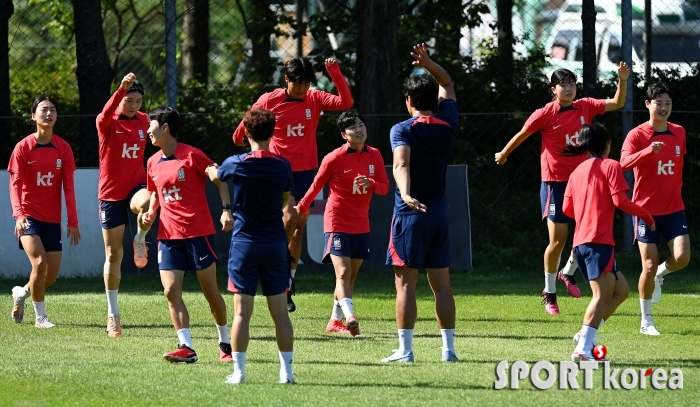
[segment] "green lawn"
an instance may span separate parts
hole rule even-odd
[[[700,391],[700,280],[692,268],[666,278],[662,302],[653,308],[660,338],[639,335],[639,304],[635,293],[637,270],[631,265],[626,273],[634,292],[600,333],[614,368],[681,368],[684,373],[684,390],[602,390],[602,372],[594,373],[594,391],[536,390],[524,379],[519,390],[493,390],[495,364],[502,360],[567,360],[574,346],[570,338],[579,328],[591,290],[584,286],[584,299],[569,298],[559,284],[561,316],[545,315],[538,293],[542,288],[541,271],[508,273],[484,269],[469,273],[452,274],[457,306],[457,353],[462,362],[454,364],[440,363],[441,338],[434,318],[432,298],[425,278],[421,278],[414,348],[417,362],[412,365],[386,365],[379,362],[397,346],[394,316],[393,274],[361,273],[356,289],[355,305],[363,335],[353,338],[323,332],[331,310],[332,275],[324,269],[300,269],[296,300],[299,310],[294,314],[296,386],[277,385],[279,365],[272,324],[262,297],[257,298],[248,354],[246,385],[235,386],[223,384],[232,367],[219,363],[216,328],[193,276],[188,276],[185,299],[191,314],[193,340],[200,360],[192,365],[166,364],[160,356],[178,344],[157,277],[125,276],[119,300],[124,330],[122,338],[114,339],[105,336],[106,302],[101,279],[60,280],[47,294],[47,311],[57,328],[42,331],[33,327],[34,314],[30,304],[23,324],[17,326],[9,317],[11,303],[10,288],[18,282],[0,280],[2,312],[0,319],[0,406],[126,405],[200,406],[217,405],[443,405],[548,405],[552,403],[599,405],[696,405]],[[226,287],[222,271],[220,287]],[[227,304],[232,307],[231,296],[226,296]]]

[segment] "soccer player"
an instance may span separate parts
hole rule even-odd
[[[215,165],[202,151],[191,146],[178,142],[177,138],[180,125],[180,117],[177,111],[168,107],[160,107],[149,113],[150,125],[148,132],[151,142],[162,150],[149,158],[147,165],[147,186],[151,193],[149,209],[143,217],[144,223],[151,224],[155,217],[155,211],[160,207],[160,225],[158,229],[158,257],[161,280],[169,306],[171,318],[179,340],[179,348],[162,356],[166,361],[193,363],[198,358],[193,346],[189,326],[189,314],[182,298],[182,289],[185,272],[194,269],[217,326],[219,338],[220,358],[221,362],[231,362],[231,347],[229,338],[225,303],[217,285],[216,275],[217,253],[215,246],[215,228],[208,208],[205,192],[206,168]],[[221,218],[222,230],[228,231],[233,229],[229,191],[226,183],[217,183],[223,205]]]
[[[458,125],[458,116],[454,86],[448,73],[430,58],[425,43],[413,46],[413,65],[424,68],[432,75],[438,86],[428,78],[415,76],[408,79],[405,88],[406,106],[411,118],[392,127],[390,137],[393,154],[393,175],[396,181],[395,204],[386,264],[394,266],[396,294],[396,316],[400,348],[381,362],[414,362],[412,345],[414,328],[417,316],[415,291],[419,269],[426,269],[428,279],[435,298],[437,319],[443,340],[442,360],[446,362],[458,362],[454,347],[455,315],[455,305],[449,279],[450,255],[450,229],[446,188],[446,172]],[[431,110],[438,101],[438,112],[434,114]]]
[[[642,260],[642,270],[638,286],[642,318],[640,332],[647,335],[659,335],[652,318],[651,303],[659,303],[661,295],[661,288],[665,275],[685,268],[690,261],[690,243],[688,225],[685,217],[683,200],[681,195],[683,164],[683,157],[686,153],[686,133],[683,127],[668,121],[672,108],[672,99],[667,85],[663,83],[654,83],[649,86],[646,92],[645,104],[649,112],[649,120],[631,130],[624,142],[621,154],[621,162],[623,169],[634,169],[635,181],[634,191],[632,200],[646,209],[651,213],[657,226],[656,230],[649,230],[649,226],[645,219],[637,219],[636,236]],[[661,236],[667,242],[671,254],[663,263],[659,264],[658,244]]]
[[[302,218],[308,220],[310,204],[326,184],[330,182],[330,191],[324,214],[324,263],[332,263],[335,269],[336,279],[333,310],[325,331],[331,332],[350,333],[353,337],[360,333],[359,322],[355,315],[352,298],[356,278],[360,267],[364,259],[368,258],[370,225],[368,215],[372,194],[385,195],[388,191],[389,183],[381,153],[376,149],[365,144],[367,137],[367,132],[363,118],[354,108],[342,113],[337,122],[342,137],[347,143],[328,154],[322,161],[319,171],[310,188],[299,202],[296,208]],[[341,322],[344,314],[347,326]]]
[[[282,210],[289,200],[293,179],[290,163],[285,159],[269,151],[276,121],[274,112],[261,109],[253,109],[245,114],[242,122],[252,151],[227,158],[217,171],[212,166],[207,171],[211,181],[224,183],[229,179],[233,186],[233,206],[235,225],[230,248],[228,269],[229,279],[229,291],[233,292],[235,313],[232,328],[234,370],[225,383],[236,384],[245,383],[245,363],[250,336],[249,327],[254,305],[254,300],[259,280],[274,324],[281,365],[279,375],[280,383],[293,384],[292,360],[293,356],[293,330],[286,306],[290,260],[286,235],[282,219]]]
[[[611,144],[609,134],[602,124],[594,123],[590,125],[583,125],[579,134],[578,146],[568,145],[560,151],[562,156],[576,156],[583,155],[586,160],[575,169],[570,176],[564,196],[563,207],[564,213],[576,221],[576,226],[573,243],[575,259],[585,280],[589,282],[592,290],[592,298],[586,311],[581,329],[574,339],[577,345],[571,356],[572,360],[595,360],[592,354],[596,333],[601,327],[604,320],[608,320],[617,308],[629,295],[629,287],[625,278],[616,266],[614,256],[613,223],[615,207],[646,220],[654,228],[653,220],[648,211],[629,201],[626,194],[628,187],[620,164],[616,161],[608,158]]]
[[[542,295],[546,313],[555,315],[560,313],[556,296],[556,279],[564,283],[570,295],[579,299],[581,294],[573,276],[577,266],[572,256],[561,271],[557,272],[568,233],[568,224],[570,220],[562,211],[564,193],[570,174],[586,158],[578,156],[568,157],[561,155],[560,150],[568,145],[578,146],[582,125],[589,123],[597,115],[622,108],[625,103],[627,85],[630,69],[624,62],[620,62],[618,72],[619,83],[615,95],[612,99],[600,99],[586,98],[575,100],[577,88],[577,76],[572,72],[565,69],[556,70],[551,77],[551,90],[554,95],[553,101],[533,113],[522,128],[495,157],[496,164],[505,165],[508,156],[524,141],[538,130],[543,138],[540,158],[542,182],[540,192],[542,219],[547,218],[549,243],[544,253],[544,265],[545,285]]]
[[[31,294],[35,315],[35,326],[39,328],[51,328],[55,326],[47,317],[44,301],[46,289],[55,283],[60,268],[62,256],[61,221],[61,199],[62,187],[65,198],[68,220],[67,235],[72,245],[78,245],[80,238],[74,188],[74,173],[76,169],[72,149],[66,141],[53,133],[53,128],[58,117],[56,101],[48,96],[40,94],[32,103],[31,118],[36,124],[36,132],[26,137],[17,143],[10,158],[8,169],[10,176],[10,198],[15,222],[15,233],[18,239],[20,249],[26,252],[32,267],[29,282],[24,286],[15,286],[12,290],[13,301],[12,318],[16,323],[22,323],[24,315],[25,301]]]
[[[107,299],[107,334],[111,337],[120,337],[122,332],[117,298],[121,275],[121,266],[123,255],[123,239],[125,228],[129,223],[129,210],[137,215],[137,232],[133,238],[134,260],[137,267],[142,268],[147,265],[147,251],[145,237],[151,226],[143,222],[143,215],[148,210],[150,194],[146,188],[146,174],[144,168],[144,156],[146,145],[146,135],[149,125],[148,116],[139,110],[143,103],[144,88],[136,79],[136,74],[130,73],[123,78],[120,86],[111,97],[96,120],[99,140],[100,176],[98,188],[99,210],[100,221],[105,249],[104,280]]]
[[[286,62],[284,67],[287,86],[262,95],[252,107],[270,110],[276,115],[275,133],[270,144],[270,151],[289,160],[294,176],[293,190],[287,205],[283,210],[285,229],[291,254],[295,261],[292,266],[287,306],[289,312],[293,312],[297,309],[291,297],[294,292],[293,280],[301,253],[306,220],[299,217],[294,207],[311,185],[318,167],[318,159],[316,139],[316,131],[320,115],[325,110],[344,110],[350,108],[353,102],[349,86],[343,76],[336,60],[332,58],[326,59],[325,66],[334,84],[338,90],[339,97],[323,91],[308,88],[315,76],[311,62],[305,58],[293,58]],[[245,132],[242,121],[232,136],[237,145],[242,145]]]

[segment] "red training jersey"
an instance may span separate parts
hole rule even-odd
[[[615,160],[596,156],[590,157],[575,169],[569,179],[564,198],[564,212],[576,221],[573,243],[574,247],[587,243],[593,243],[615,245],[613,237],[613,222],[616,203],[620,208],[633,215],[642,217],[646,221],[653,222],[648,212],[640,207],[629,202],[625,193],[629,189],[623,174],[621,165]],[[614,196],[622,191],[622,195]]]
[[[289,161],[294,172],[310,170],[318,167],[318,158],[316,138],[316,131],[320,115],[325,110],[337,111],[350,108],[353,104],[350,88],[340,70],[339,65],[335,63],[327,67],[329,73],[334,84],[338,90],[339,96],[318,90],[309,90],[303,98],[299,100],[287,98],[286,89],[281,88],[262,95],[251,109],[265,109],[274,112],[276,117],[275,131],[270,144],[270,151],[283,157]],[[233,134],[233,141],[240,144],[245,136],[245,129],[242,121]]]
[[[160,225],[158,229],[158,240],[184,239],[215,234],[215,227],[208,206],[205,193],[205,184],[208,178],[205,172],[206,167],[214,163],[202,151],[186,144],[179,143],[171,157],[163,157],[161,150],[149,158],[147,165],[147,182],[148,190],[157,193],[160,204]]]
[[[99,159],[100,175],[98,189],[98,199],[105,201],[119,201],[127,198],[132,190],[138,186],[146,183],[146,173],[143,165],[145,153],[146,142],[149,125],[148,115],[142,112],[137,112],[135,116],[129,119],[124,116],[119,121],[120,115],[118,108],[120,103],[127,91],[119,87],[109,100],[96,120],[99,140]]]
[[[583,124],[589,124],[596,115],[605,113],[606,100],[602,99],[583,98],[574,101],[570,107],[562,107],[558,102],[554,101],[537,110],[529,117],[524,126],[527,131],[532,133],[540,131],[542,142],[540,161],[541,165],[541,175],[542,181],[555,181],[560,182],[568,180],[570,175],[577,166],[585,160],[585,156],[566,157],[561,155],[560,150],[568,145],[578,146],[580,130]]]
[[[684,205],[681,194],[682,182],[683,157],[686,153],[686,133],[683,127],[669,122],[667,132],[655,132],[650,123],[646,122],[629,131],[623,145],[621,155],[621,162],[623,169],[634,169],[635,183],[632,201],[645,208],[653,215],[664,215],[684,210]],[[653,152],[652,142],[662,142],[666,144],[655,155]]]
[[[64,191],[68,220],[68,227],[78,227],[78,220],[74,187],[74,174],[76,167],[72,150],[70,146],[65,140],[54,134],[49,144],[39,144],[33,134],[24,138],[16,145],[10,158],[8,169],[10,173],[10,195],[14,218],[31,217],[42,222],[53,223],[61,223],[61,187]]]
[[[324,218],[324,232],[339,232],[353,234],[370,233],[370,226],[368,214],[371,198],[373,193],[384,195],[388,192],[389,182],[382,157],[378,149],[365,145],[361,152],[345,144],[324,157],[319,170],[310,188],[297,205],[299,212],[305,212],[309,210],[311,203],[322,189],[326,183],[330,182],[330,193],[326,204]],[[354,185],[354,179],[359,175],[363,175],[370,179],[370,185],[366,187],[359,187]]]

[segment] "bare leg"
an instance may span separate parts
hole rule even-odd
[[[189,314],[182,298],[182,287],[185,272],[182,270],[160,270],[161,281],[164,289],[164,293],[168,302],[171,319],[174,327],[176,331],[185,328],[189,328]]]
[[[197,270],[197,277],[205,297],[208,301],[211,312],[217,325],[222,326],[227,324],[226,304],[218,288],[216,276],[216,263],[212,263],[210,266],[203,270]]]
[[[449,274],[449,268],[441,268],[439,269],[427,269],[428,280],[435,297],[435,307],[438,324],[441,329],[454,329],[456,316],[454,297],[451,288]]]
[[[417,311],[415,291],[417,283],[418,274],[418,270],[414,268],[394,266],[396,293],[396,319],[398,329],[414,329],[415,324],[417,317]]]

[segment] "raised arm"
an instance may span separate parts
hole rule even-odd
[[[446,70],[432,60],[429,56],[425,42],[414,46],[411,55],[414,58],[413,65],[416,66],[422,67],[428,71],[439,85],[438,103],[445,99],[449,99],[456,100],[456,96],[454,86],[449,75]]]
[[[507,160],[507,157],[525,140],[533,133],[527,130],[524,126],[507,144],[501,151],[495,154],[495,162],[500,165],[504,165]]]
[[[615,95],[612,99],[607,99],[605,107],[606,112],[617,110],[622,108],[625,104],[627,92],[627,84],[628,78],[630,74],[630,69],[625,62],[620,61],[617,72],[619,80],[617,89]]]
[[[121,101],[124,97],[128,89],[133,85],[137,78],[135,74],[129,73],[123,78],[119,88],[115,92],[105,105],[101,113],[97,117],[96,122],[99,133],[102,137],[108,135],[109,128],[114,120],[114,115],[118,108]]]
[[[232,137],[235,145],[240,146],[244,145],[245,133],[245,128],[242,119],[233,134]],[[258,109],[261,108],[265,108],[266,103],[270,93],[266,93],[261,95],[259,99],[252,105],[250,110]]]
[[[341,71],[338,62],[333,58],[325,59],[325,66],[338,92],[338,96],[325,92],[322,93],[321,106],[322,110],[331,110],[333,111],[349,109],[353,105],[353,101],[350,88]]]

